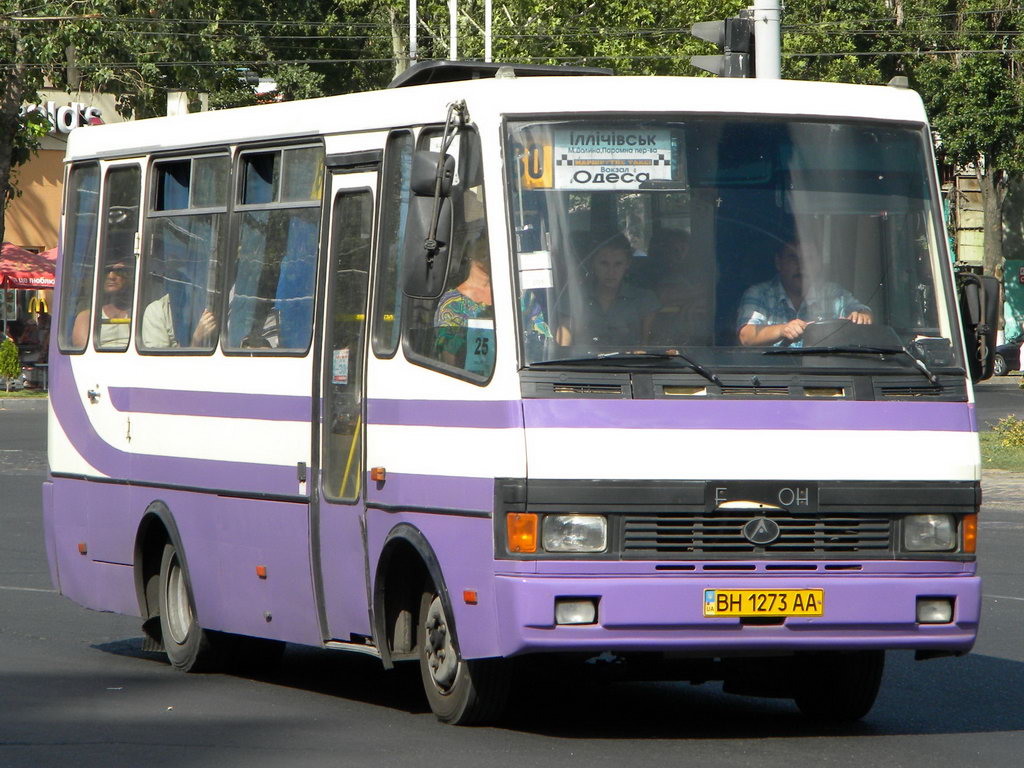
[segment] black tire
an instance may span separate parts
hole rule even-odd
[[[222,656],[219,649],[211,640],[210,635],[197,624],[189,585],[177,551],[173,544],[167,543],[164,548],[161,560],[159,590],[160,627],[163,647],[170,663],[174,668],[186,672],[204,672],[213,671],[221,667]]]
[[[816,654],[803,657],[794,665],[800,675],[794,699],[801,712],[813,720],[832,723],[852,722],[861,719],[870,711],[878,694],[884,666],[884,651],[859,651]]]
[[[993,362],[993,374],[997,376],[1005,376],[1009,374],[1009,369],[1004,357],[1000,354],[995,354]]]
[[[469,725],[495,721],[502,715],[509,695],[511,675],[508,661],[503,659],[463,660],[450,631],[451,625],[439,595],[431,586],[422,594],[417,626],[417,642],[421,679],[430,707],[439,721],[454,725]]]

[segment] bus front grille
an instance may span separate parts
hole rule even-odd
[[[766,545],[753,544],[744,534],[744,528],[753,518],[748,515],[725,516],[669,513],[644,515],[628,514],[623,518],[622,537],[622,554],[637,556],[710,556],[726,554],[734,555],[809,554],[854,554],[869,553],[884,554],[893,551],[891,520],[887,518],[858,516],[809,516],[765,515],[779,527],[779,533],[775,540]]]

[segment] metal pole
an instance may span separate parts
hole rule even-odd
[[[410,65],[415,63],[418,55],[417,34],[418,17],[417,16],[417,0],[409,0],[409,55]]]
[[[781,18],[783,7],[783,0],[754,0],[755,65],[757,78],[781,79]]]
[[[458,37],[457,14],[457,0],[449,0],[450,4],[450,52],[452,61],[458,60]]]
[[[485,62],[492,62],[492,0],[485,0],[485,54],[484,56]]]

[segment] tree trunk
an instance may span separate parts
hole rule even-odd
[[[1004,262],[1003,253],[1003,206],[1007,189],[1007,175],[1005,171],[991,167],[987,162],[988,158],[979,158],[976,172],[981,192],[984,211],[984,234],[983,273],[1002,279]]]
[[[22,40],[17,24],[12,24],[7,31],[13,36],[14,61],[12,68],[8,69],[6,79],[0,83],[0,140],[0,243],[4,242],[5,226],[5,214],[10,186],[12,166],[12,154],[14,137],[20,125],[20,111],[22,106],[25,69]]]
[[[392,8],[388,9],[393,55],[395,62],[395,69],[394,76],[396,77],[404,72],[406,68],[410,65],[409,52],[403,42],[396,10]]]

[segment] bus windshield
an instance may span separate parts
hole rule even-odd
[[[908,351],[932,369],[962,366],[950,307],[939,276],[945,249],[932,178],[934,173],[925,126],[850,120],[689,116],[644,119],[602,118],[508,121],[505,139],[513,223],[523,361],[528,365],[642,353],[662,356],[683,353],[707,365],[778,370],[835,366],[828,353],[842,354],[845,367],[879,367],[879,354],[848,354],[868,350]]]

